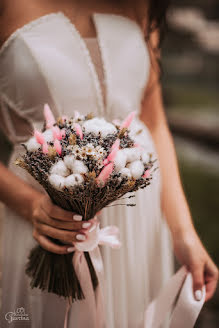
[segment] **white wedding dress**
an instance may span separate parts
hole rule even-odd
[[[148,80],[150,62],[147,48],[141,30],[135,22],[120,15],[102,14],[94,14],[93,18],[97,33],[97,39],[83,39],[75,27],[63,13],[59,12],[46,15],[33,21],[14,32],[0,50],[0,125],[14,146],[9,166],[12,171],[35,188],[42,190],[40,186],[23,170],[14,165],[14,161],[23,150],[19,143],[26,141],[33,127],[41,128],[43,120],[43,105],[48,102],[55,116],[67,115],[72,116],[75,110],[85,113],[92,112],[107,119],[124,119],[130,111],[136,110],[140,114],[141,102]],[[142,328],[143,314],[148,304],[158,293],[160,289],[172,274],[173,268],[171,244],[169,234],[161,209],[160,197],[161,187],[160,174],[158,169],[149,187],[136,193],[136,207],[117,206],[104,209],[100,218],[103,226],[113,224],[119,226],[122,245],[121,250],[113,250],[105,247],[101,249],[104,263],[106,288],[107,328]],[[24,327],[39,328],[63,328],[65,313],[66,301],[52,294],[44,293],[37,289],[31,290],[29,286],[29,280],[24,272],[28,254],[36,243],[33,238],[31,224],[6,207],[3,228],[3,262],[1,327],[9,327],[4,315],[23,306],[30,319],[29,323],[25,322]],[[138,141],[156,156],[153,140],[146,126],[137,118],[134,124],[138,132]],[[71,312],[76,304],[72,304],[68,327],[85,328],[89,327],[76,327]],[[10,327],[16,327],[17,322],[12,322]],[[76,306],[80,311],[80,303]],[[95,328],[91,322],[90,327]]]

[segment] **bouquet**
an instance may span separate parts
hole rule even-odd
[[[103,118],[94,117],[90,114],[84,116],[76,111],[73,118],[62,117],[55,120],[49,106],[45,104],[44,111],[45,121],[42,131],[35,130],[33,135],[24,146],[26,151],[24,155],[16,161],[16,164],[28,171],[44,188],[54,203],[66,210],[72,211],[82,216],[84,221],[92,219],[102,209],[114,202],[122,199],[125,194],[134,192],[149,185],[152,178],[152,168],[156,160],[152,160],[152,154],[146,152],[140,145],[136,144],[131,134],[131,124],[135,115],[134,111],[121,123],[116,121],[108,122]],[[31,288],[36,287],[69,299],[73,301],[85,298],[72,262],[74,252],[66,255],[60,255],[49,252],[38,245],[30,253],[25,273],[31,278]],[[98,279],[88,251],[84,253],[89,269],[94,291],[98,284]],[[51,239],[58,244],[62,244],[62,241]],[[131,203],[123,205],[132,206],[136,205]],[[133,197],[132,193],[126,199]]]

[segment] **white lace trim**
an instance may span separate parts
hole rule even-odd
[[[17,38],[17,35],[18,37],[20,33],[25,32],[43,23],[48,21],[48,19],[64,16],[65,15],[61,12],[60,11],[56,12],[53,12],[39,17],[33,20],[19,28],[14,31],[6,40],[0,48],[0,55],[4,52],[13,40]]]

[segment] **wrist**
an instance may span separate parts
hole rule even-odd
[[[194,246],[199,238],[195,229],[193,225],[191,226],[186,228],[180,229],[177,233],[173,234],[172,233],[173,239],[173,244],[174,248],[177,248],[182,245],[192,248]]]
[[[197,235],[196,231],[192,222],[190,224],[174,227],[171,231],[173,242],[174,243],[176,243],[180,241],[189,242]]]

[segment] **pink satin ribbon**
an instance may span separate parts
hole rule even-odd
[[[145,312],[144,323],[144,328],[159,328],[166,318],[168,313],[170,315],[169,328],[193,328],[198,317],[204,303],[206,292],[204,286],[202,292],[202,297],[200,301],[196,301],[194,297],[193,290],[193,286],[192,275],[187,270],[184,265],[178,270],[176,274],[172,276],[158,296],[154,301],[150,303]]]
[[[73,259],[74,268],[81,285],[85,298],[84,300],[75,302],[69,314],[70,304],[67,305],[64,328],[68,328],[68,323],[73,323],[72,327],[104,328],[108,325],[105,321],[104,290],[104,272],[102,259],[98,245],[106,245],[115,248],[120,248],[121,244],[118,238],[119,230],[114,226],[110,226],[100,229],[98,221],[96,219],[94,224],[87,235],[86,241],[79,243],[75,243],[75,253]],[[192,276],[183,266],[176,274],[172,276],[155,300],[150,303],[145,312],[144,321],[141,326],[143,328],[159,328],[164,321],[167,315],[171,313],[171,318],[169,324],[169,328],[193,328],[204,303],[205,299],[205,286],[202,291],[202,299],[199,301],[194,300]],[[83,252],[88,251],[98,278],[99,284],[94,292],[87,262]]]
[[[101,328],[106,327],[105,317],[104,294],[104,272],[102,259],[98,245],[106,245],[112,248],[120,248],[121,244],[118,238],[119,231],[116,226],[108,226],[102,229],[100,229],[98,221],[96,219],[87,236],[86,241],[74,244],[75,248],[75,252],[73,258],[73,265],[83,291],[85,298],[81,301],[74,303],[72,316],[72,322],[74,322],[74,327],[78,327]],[[97,275],[98,281],[98,285],[95,291],[94,291],[87,262],[83,252],[89,252],[90,257]],[[68,323],[71,319],[69,319],[69,314],[70,304],[68,303],[65,317],[64,328],[68,328]]]

